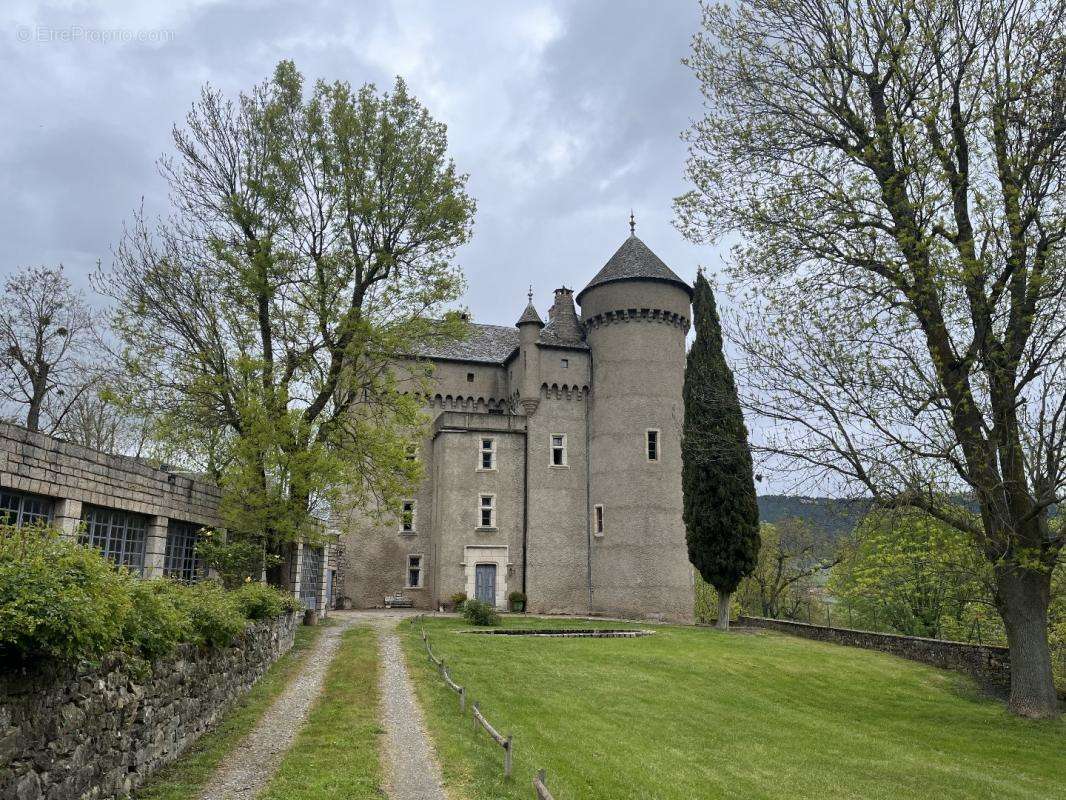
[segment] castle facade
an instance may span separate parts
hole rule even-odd
[[[546,324],[531,301],[513,327],[473,324],[466,340],[415,356],[432,363],[434,390],[427,409],[433,420],[417,454],[425,467],[421,486],[385,517],[358,516],[340,524],[342,551],[334,592],[362,608],[382,606],[386,596],[405,595],[418,608],[436,609],[460,592],[506,609],[510,592],[523,591],[530,612],[590,614],[689,621],[693,614],[693,572],[687,558],[682,511],[680,436],[686,335],[691,321],[691,289],[635,235],[631,235],[575,299],[572,289],[558,288]]]

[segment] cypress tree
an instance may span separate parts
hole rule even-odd
[[[702,272],[697,277],[693,302],[696,335],[694,344],[688,353],[683,393],[685,406],[682,442],[684,519],[690,561],[704,578],[719,594],[718,629],[728,629],[730,598],[742,579],[755,569],[760,546],[759,523],[751,453],[733,374],[724,357],[721,328],[711,287]]]

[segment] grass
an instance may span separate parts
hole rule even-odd
[[[320,628],[300,626],[296,629],[294,646],[273,664],[252,688],[223,718],[216,728],[203,736],[177,761],[162,769],[133,794],[139,800],[190,800],[197,797],[224,758],[229,754],[240,740],[255,727],[261,717],[300,669],[320,632]]]
[[[323,690],[312,709],[307,723],[284,758],[277,773],[260,796],[260,800],[322,800],[337,798],[348,800],[380,799],[384,797],[380,750],[381,727],[379,723],[378,652],[376,636],[371,629],[354,628],[344,632],[340,647],[326,675]]]
[[[515,735],[515,776],[508,785],[502,781],[502,752],[483,731],[475,735],[468,715],[460,718],[456,695],[445,688],[426,658],[416,626],[406,622],[401,630],[413,679],[439,753],[451,798],[467,800],[528,798],[534,769],[547,768],[548,784],[557,800],[630,800],[689,798],[889,799],[1066,798],[1066,722],[1032,722],[1009,716],[1002,703],[983,695],[967,677],[877,653],[769,633],[722,633],[711,629],[659,626],[655,636],[633,639],[539,639],[519,637],[456,635],[466,624],[456,619],[427,619],[425,625],[434,649],[502,733]],[[508,618],[503,626],[569,627],[573,622]]]

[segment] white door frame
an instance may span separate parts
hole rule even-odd
[[[507,575],[510,564],[509,559],[509,548],[505,545],[467,545],[464,549],[464,563],[466,582],[466,594],[468,598],[474,598],[476,587],[476,564],[494,564],[496,568],[496,589],[495,606],[502,609],[506,607],[507,593]]]

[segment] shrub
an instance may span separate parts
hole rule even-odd
[[[192,640],[198,644],[221,647],[230,645],[234,638],[245,629],[246,623],[245,617],[233,593],[225,590],[220,584],[213,581],[205,581],[190,587],[184,587],[179,595],[183,601],[183,608],[188,614],[191,620]]]
[[[121,644],[125,621],[131,610],[127,578],[97,553],[60,537],[55,530],[0,526],[0,651],[7,658],[51,657],[66,660],[98,657]]]
[[[247,582],[233,593],[235,599],[244,616],[251,620],[260,620],[276,617],[284,613],[300,610],[300,604],[294,596],[262,583],[254,582]]]
[[[508,595],[510,603],[526,603],[526,596],[523,592],[519,591],[513,591]]]
[[[452,595],[450,599],[456,612],[461,612],[467,600],[467,596],[465,592],[459,592]]]
[[[475,599],[473,600],[467,600],[463,605],[463,615],[466,620],[472,624],[480,626],[490,626],[498,624],[500,620],[499,615],[494,607],[488,603]]]
[[[131,603],[130,613],[125,618],[123,629],[123,638],[127,648],[138,652],[148,659],[153,659],[171,652],[178,643],[189,641],[193,633],[192,621],[187,607],[180,594],[188,589],[168,580],[144,580],[128,576],[128,593]]]

